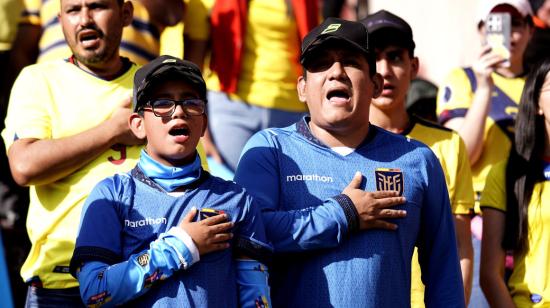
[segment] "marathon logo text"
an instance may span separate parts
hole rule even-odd
[[[160,218],[147,218],[140,220],[135,221],[125,220],[125,226],[132,228],[142,227],[145,226],[163,224],[167,224],[167,220],[164,216]]]
[[[299,174],[297,175],[290,175],[286,176],[286,181],[288,182],[303,181],[313,181],[331,183],[333,182],[333,178],[328,176],[322,176],[315,174]]]

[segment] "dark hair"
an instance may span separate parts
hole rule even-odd
[[[502,247],[520,254],[525,253],[528,249],[527,239],[528,235],[528,206],[531,200],[535,184],[543,180],[542,161],[545,142],[545,134],[544,117],[538,114],[541,89],[550,70],[550,58],[547,58],[535,65],[527,77],[520,101],[515,127],[515,141],[512,147],[506,170],[506,206],[505,229]]]

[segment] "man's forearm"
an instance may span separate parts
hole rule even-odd
[[[32,185],[41,185],[51,183],[65,177],[87,164],[112,146],[114,141],[114,136],[107,123],[103,123],[93,128],[73,136],[56,139],[21,139],[14,142],[9,149],[8,154],[12,175],[18,184],[23,186]]]
[[[266,226],[266,231],[268,236],[274,247],[276,252],[295,252],[316,249],[336,247],[345,239],[350,232],[350,227],[342,207],[335,199],[330,198],[321,205],[309,207],[300,210],[286,211],[267,211],[263,212],[263,219]]]

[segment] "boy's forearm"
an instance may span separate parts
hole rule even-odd
[[[85,304],[117,305],[128,301],[139,296],[147,291],[149,286],[163,278],[169,277],[176,271],[189,268],[192,264],[198,261],[190,250],[179,237],[169,232],[163,234],[156,240],[150,244],[150,248],[131,256],[128,260],[112,265],[97,261],[84,262],[77,275],[80,285],[80,293]]]

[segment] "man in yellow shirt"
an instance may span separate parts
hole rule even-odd
[[[405,20],[389,12],[382,10],[361,21],[366,25],[373,42],[377,61],[377,70],[384,79],[383,89],[380,96],[372,100],[369,118],[371,123],[398,134],[418,140],[428,145],[438,158],[442,166],[444,172],[454,219],[466,301],[468,301],[471,285],[473,252],[470,229],[470,213],[473,209],[474,200],[471,171],[464,143],[457,133],[414,116],[409,116],[406,110],[406,96],[412,79],[416,76],[419,66],[419,60],[414,55],[415,44],[411,27]],[[419,255],[413,255],[411,304],[416,307],[423,306],[424,292],[424,287],[420,278],[420,271],[417,259]]]
[[[32,65],[25,68],[15,82],[10,99],[5,129],[2,133],[7,148],[11,171],[16,182],[21,185],[30,186],[30,201],[27,223],[27,230],[32,243],[31,251],[21,271],[23,278],[29,285],[27,306],[48,304],[66,307],[82,306],[77,282],[69,273],[68,268],[74,245],[82,205],[93,186],[101,179],[118,171],[126,171],[133,167],[139,155],[141,141],[131,133],[127,121],[130,114],[130,100],[133,76],[138,67],[118,53],[123,28],[131,23],[133,7],[132,3],[121,0],[62,0],[59,19],[72,54],[69,58]]]

